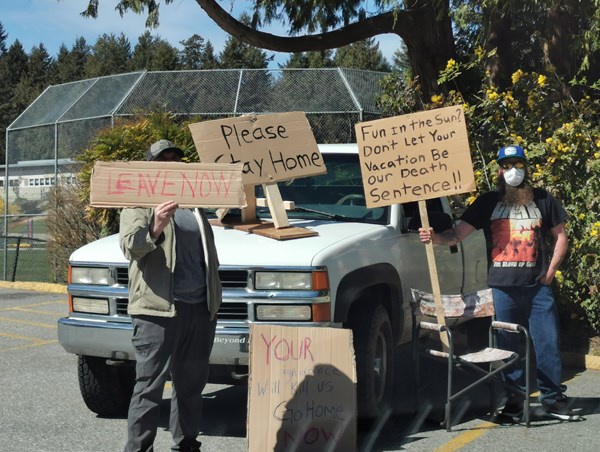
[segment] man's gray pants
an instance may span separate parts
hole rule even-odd
[[[132,341],[135,349],[136,361],[136,382],[130,404],[128,418],[128,440],[124,452],[153,451],[153,444],[157,431],[160,414],[160,407],[164,386],[170,373],[172,380],[172,390],[170,420],[170,430],[175,443],[173,450],[190,451],[199,450],[199,443],[196,439],[200,431],[202,393],[208,378],[208,363],[214,340],[216,320],[210,321],[210,317],[206,304],[191,304],[176,302],[177,315],[172,317],[144,316],[146,315],[132,316],[134,330]]]

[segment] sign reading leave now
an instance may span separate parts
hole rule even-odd
[[[129,207],[153,207],[169,199],[178,202],[181,207],[246,207],[246,202],[242,182],[242,165],[168,162],[150,162],[134,161],[132,162],[96,162],[92,173],[91,186],[90,205],[94,207],[112,208]]]
[[[242,163],[243,179],[245,185],[257,185],[326,173],[326,168],[306,116],[303,112],[291,112],[274,114],[255,115],[201,122],[189,125],[195,146],[202,162],[231,163]]]
[[[468,140],[466,124],[462,105],[443,108],[361,123],[355,126],[361,164],[361,170],[367,206],[376,207],[440,197],[476,190]]]

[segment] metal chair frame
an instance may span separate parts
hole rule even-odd
[[[443,295],[444,317],[451,320],[481,317],[491,317],[492,321],[488,332],[488,347],[474,352],[459,355],[455,354],[455,342],[452,331],[453,327],[416,319],[420,315],[430,317],[435,315],[433,295],[412,288],[413,357],[415,361],[415,378],[417,398],[420,379],[420,359],[419,340],[422,329],[440,334],[446,334],[448,339],[448,350],[444,350],[440,339],[440,349],[425,349],[425,355],[447,361],[447,384],[444,422],[447,432],[452,430],[452,404],[471,390],[485,383],[490,384],[491,395],[490,400],[494,403],[492,380],[498,382],[512,392],[524,396],[524,420],[526,427],[530,427],[530,409],[529,396],[531,392],[530,383],[530,339],[528,330],[521,325],[493,320],[494,312],[490,289],[467,295]],[[515,334],[523,334],[525,341],[525,356],[521,357],[518,352],[503,350],[496,347],[496,330],[502,330]],[[500,373],[520,361],[524,359],[525,373],[525,390],[500,378]],[[453,369],[463,370],[478,375],[478,379],[461,389],[454,392]],[[488,364],[487,370],[476,364]],[[457,308],[459,302],[463,305]],[[424,310],[424,303],[428,305]]]

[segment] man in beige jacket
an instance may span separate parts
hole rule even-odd
[[[128,421],[128,440],[124,451],[152,451],[157,430],[164,385],[170,374],[173,383],[170,419],[170,428],[175,444],[171,450],[195,452],[200,450],[200,442],[196,439],[200,430],[202,395],[208,376],[208,363],[213,344],[216,325],[216,314],[221,303],[222,291],[218,271],[219,264],[212,230],[202,209],[181,209],[175,201],[167,201],[154,208],[125,208],[120,214],[120,246],[129,261],[129,313],[132,319],[134,331],[132,340],[136,355],[136,383],[129,408]],[[146,157],[150,161],[181,161],[184,152],[168,140],[160,140],[152,145]]]

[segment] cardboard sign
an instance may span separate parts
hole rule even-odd
[[[248,431],[249,452],[278,451],[351,451],[356,449],[356,374],[351,330],[331,328],[292,327],[275,325],[256,325],[251,325]]]
[[[121,162],[97,162],[94,166],[90,186],[90,205],[94,207],[110,208],[131,207],[154,207],[167,200],[177,201],[181,207],[244,207],[246,203],[242,182],[241,165],[168,162],[147,162],[143,161]]]
[[[438,109],[356,124],[355,128],[359,150],[363,183],[367,206],[371,208],[468,192],[476,189],[468,140],[466,124],[462,105]]]
[[[326,173],[326,168],[306,116],[303,112],[284,113],[247,116],[195,123],[189,126],[195,146],[202,162],[229,163],[243,163],[243,185],[257,185]]]

